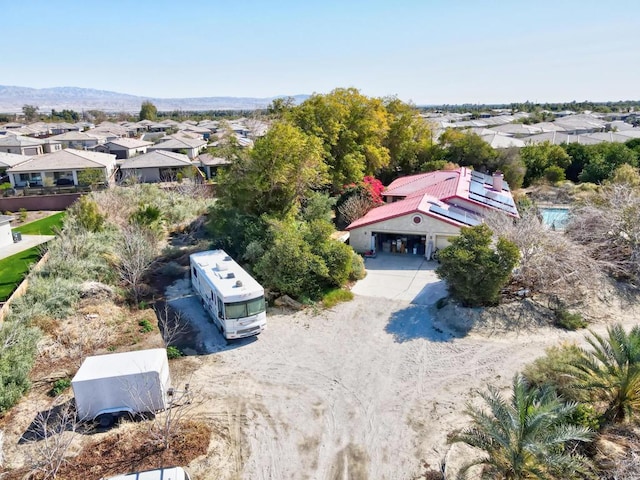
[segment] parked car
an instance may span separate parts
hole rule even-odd
[[[111,477],[103,480],[190,480],[189,474],[181,467],[174,467],[170,468],[166,468],[132,473]]]
[[[65,178],[60,178],[55,181],[57,186],[70,186],[74,185],[74,183],[73,179]]]

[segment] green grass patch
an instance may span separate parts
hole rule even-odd
[[[20,283],[29,271],[30,266],[41,258],[41,252],[39,247],[34,247],[14,255],[0,260],[0,301],[5,301]]]
[[[322,300],[323,305],[327,308],[331,308],[340,302],[344,302],[352,300],[354,295],[351,291],[343,289],[336,289],[328,291],[323,297]]]
[[[57,233],[53,230],[61,230],[65,212],[58,213],[24,225],[12,229],[13,231],[21,233],[25,235],[54,235]]]

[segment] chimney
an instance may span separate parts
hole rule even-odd
[[[503,188],[503,174],[501,171],[497,170],[497,171],[493,173],[492,177],[493,183],[493,189],[499,192],[501,192]]]

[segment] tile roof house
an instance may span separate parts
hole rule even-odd
[[[444,248],[452,238],[458,235],[461,227],[481,224],[486,213],[497,211],[513,217],[518,217],[517,209],[508,186],[499,172],[488,175],[462,167],[454,170],[430,172],[399,178],[392,182],[382,194],[387,203],[371,210],[364,216],[350,224],[347,229],[350,233],[350,243],[357,252],[372,250],[419,254],[431,258],[435,249]]]
[[[175,134],[177,135],[172,135],[156,144],[148,148],[148,151],[159,150],[171,151],[173,152],[180,153],[184,152],[190,159],[196,158],[200,152],[207,146],[207,142],[201,138],[196,138],[182,134]]]
[[[130,158],[123,161],[120,166],[121,181],[131,177],[135,178],[139,181],[145,183],[152,183],[166,181],[176,181],[178,173],[195,166],[187,155],[161,150],[155,150],[147,153]]]
[[[108,183],[113,180],[116,168],[116,162],[115,155],[71,149],[65,149],[56,152],[35,156],[8,169],[9,179],[13,187],[57,185],[57,184],[78,185],[78,173],[87,170],[100,170],[104,176],[104,182]]]
[[[11,153],[21,155],[40,155],[44,153],[44,147],[45,141],[38,139],[24,136],[6,135],[1,137],[0,138],[0,152]]]
[[[198,156],[197,160],[199,168],[203,171],[207,179],[209,179],[217,176],[218,170],[227,166],[231,164],[231,161],[225,158],[219,157],[215,157],[209,154],[202,154]]]
[[[62,144],[63,148],[88,149],[103,143],[106,141],[106,136],[96,133],[88,133],[77,131],[69,131],[67,132],[49,137],[49,140],[56,141]]]
[[[115,154],[118,160],[131,158],[137,155],[148,153],[147,152],[148,147],[152,146],[153,142],[144,141],[133,138],[117,138],[95,147],[94,150],[99,152]]]

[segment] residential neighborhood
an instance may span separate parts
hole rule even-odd
[[[638,480],[640,475],[640,101],[638,97],[638,2],[472,2],[205,2],[139,2],[4,2],[2,8],[4,48],[0,98],[0,480]]]

